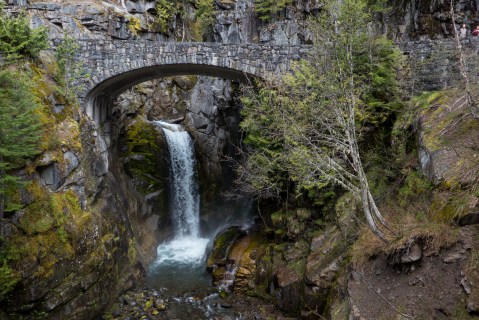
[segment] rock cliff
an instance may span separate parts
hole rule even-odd
[[[241,107],[235,97],[238,87],[230,81],[205,77],[179,76],[141,84],[125,92],[113,103],[113,127],[107,140],[103,129],[48,89],[41,92],[50,110],[51,145],[27,168],[17,173],[34,182],[20,192],[24,209],[0,220],[0,251],[18,276],[14,289],[0,298],[0,318],[25,319],[95,319],[120,293],[137,284],[154,255],[157,242],[170,236],[170,222],[167,216],[167,150],[161,133],[151,124],[151,120],[166,119],[182,122],[194,139],[200,173],[204,232],[214,233],[234,215],[247,211],[247,201],[233,202],[221,198],[221,192],[230,188],[233,171],[229,158],[234,156],[241,139],[239,128]],[[468,317],[478,313],[475,227],[464,228],[446,251],[428,251],[428,234],[422,233],[415,238],[420,257],[406,255],[402,263],[391,262],[394,255],[404,256],[414,243],[393,254],[371,253],[374,259],[363,264],[364,269],[350,273],[348,249],[353,239],[345,235],[353,228],[350,201],[343,197],[332,210],[338,212],[339,226],[323,227],[317,214],[298,204],[291,218],[274,205],[263,205],[268,227],[251,234],[240,233],[214,265],[214,276],[220,278],[226,266],[225,258],[238,264],[235,290],[257,296],[270,295],[281,310],[308,319],[317,319],[321,313],[332,318],[375,319],[380,315],[396,316],[397,311],[389,307],[385,300],[415,315],[437,313],[438,317]],[[477,223],[477,166],[477,123],[464,117],[459,94],[451,93],[457,99],[438,104],[435,99],[417,112],[415,122],[419,143],[417,165],[432,184],[441,188],[431,193],[427,206],[448,223],[458,220],[464,224]],[[405,52],[409,68],[404,77],[413,82],[411,93],[449,88],[460,83],[449,1],[396,1],[392,9],[376,16],[378,23],[371,26],[372,31],[389,34]],[[76,2],[9,0],[8,10],[14,12],[25,6],[31,15],[33,26],[46,25],[53,39],[68,33],[79,39],[146,39],[154,41],[174,41],[183,37],[181,17],[175,17],[170,23],[168,32],[156,32],[150,25],[155,16],[154,1],[108,1]],[[321,9],[321,1],[298,1],[284,9],[271,22],[260,22],[250,0],[214,2],[217,10],[211,38],[219,43],[242,43],[303,44],[311,41],[305,20]],[[479,24],[478,1],[456,1],[456,23],[465,23],[470,30]],[[421,308],[418,295],[411,301],[391,288],[391,281],[397,281],[404,290],[420,286],[426,296],[439,288],[437,299]],[[477,47],[477,39],[469,37],[462,44],[471,50]],[[443,273],[440,288],[427,275]],[[55,85],[46,71],[43,86]],[[362,296],[372,296],[383,302],[374,305]],[[41,66],[47,70],[51,57],[43,56]],[[436,302],[451,296],[452,302],[441,306]],[[415,189],[420,183],[408,176]],[[194,12],[193,6],[188,4],[187,12]],[[405,191],[405,199],[414,199]]]

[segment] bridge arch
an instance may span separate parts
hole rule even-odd
[[[83,66],[84,70],[89,76],[81,80],[78,84],[82,89],[80,96],[83,111],[93,119],[97,124],[101,124],[109,119],[111,112],[111,101],[128,88],[145,81],[157,78],[179,75],[202,75],[213,76],[243,82],[252,77],[268,78],[274,75],[278,75],[289,71],[293,60],[298,60],[306,56],[309,50],[309,46],[246,44],[231,44],[188,42],[157,42],[145,40],[79,40],[78,60]],[[61,39],[57,39],[52,42],[54,46],[59,43]]]
[[[127,89],[135,85],[149,80],[173,76],[186,75],[192,75],[209,76],[227,79],[237,82],[246,83],[255,78],[262,77],[255,74],[246,73],[238,70],[222,67],[209,65],[187,64],[172,64],[170,65],[159,65],[141,68],[125,72],[109,78],[101,82],[88,92],[84,100],[84,107],[87,114],[91,118],[98,124],[108,121],[111,113],[112,101]]]

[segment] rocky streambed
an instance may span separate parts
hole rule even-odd
[[[174,320],[187,319],[191,320],[202,319],[228,320],[237,319],[267,319],[271,318],[278,319],[289,319],[283,314],[274,308],[274,304],[257,298],[239,294],[235,294],[223,297],[214,289],[187,293],[180,295],[172,295],[170,291],[166,288],[157,289],[144,288],[130,291],[121,296],[115,304],[103,315],[102,319],[107,320],[111,320],[164,319]]]

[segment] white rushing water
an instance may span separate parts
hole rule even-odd
[[[203,263],[206,246],[209,240],[204,238],[199,238],[199,189],[196,177],[196,164],[193,143],[189,135],[180,125],[172,124],[160,121],[155,121],[157,125],[161,126],[166,138],[168,146],[170,158],[170,214],[174,223],[175,233],[174,239],[170,241],[159,245],[157,252],[157,259],[154,264],[159,265],[191,265]]]

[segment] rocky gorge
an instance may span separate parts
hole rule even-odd
[[[235,167],[245,136],[240,128],[242,107],[240,85],[232,80],[187,74],[150,80],[130,87],[108,104],[108,121],[97,124],[81,105],[73,104],[57,89],[53,50],[42,51],[38,63],[25,67],[34,77],[36,94],[46,108],[44,124],[47,128],[41,153],[14,173],[31,183],[17,191],[22,208],[0,218],[0,251],[1,263],[0,319],[387,319],[474,319],[479,313],[478,228],[478,157],[479,127],[464,106],[463,87],[449,1],[400,1],[393,2],[390,9],[376,15],[370,31],[388,35],[400,48],[404,59],[400,72],[408,106],[393,118],[386,129],[391,131],[387,144],[396,150],[398,176],[387,177],[392,191],[381,185],[384,172],[374,175],[376,170],[393,164],[368,162],[369,173],[384,213],[402,228],[391,242],[385,245],[361,228],[359,206],[350,195],[333,187],[316,194],[257,200],[234,188]],[[172,16],[165,29],[152,24],[158,14],[156,1],[26,1],[8,0],[6,10],[14,14],[25,9],[33,27],[46,26],[51,40],[71,36],[78,41],[145,41],[166,42],[207,40],[218,44],[311,45],[312,37],[306,20],[323,9],[321,1],[297,1],[289,3],[270,19],[261,21],[252,0],[214,1],[214,20],[206,34],[198,35],[193,22],[198,3],[181,1],[181,12]],[[175,224],[169,214],[171,191],[170,160],[166,137],[154,123],[158,119],[182,124],[193,140],[199,186],[200,233],[212,239],[204,267],[209,270],[214,288],[171,297],[165,288],[145,289],[145,280],[159,244],[173,238]],[[466,23],[470,30],[479,24],[478,1],[455,1],[456,25]],[[473,52],[479,45],[478,40],[470,35],[460,43]],[[473,71],[478,60],[470,57],[469,68]],[[1,68],[21,68],[2,61]],[[136,52],[126,52],[133,60]]]

